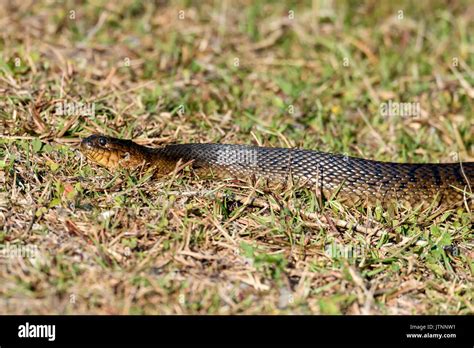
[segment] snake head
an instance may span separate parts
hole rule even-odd
[[[129,140],[124,140],[101,135],[92,135],[82,140],[80,147],[81,152],[92,162],[110,169],[119,169],[123,168],[128,169],[134,169],[149,163],[148,153],[139,145]]]

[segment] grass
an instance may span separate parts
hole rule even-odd
[[[435,162],[472,161],[474,152],[473,99],[474,72],[472,4],[466,0],[448,4],[438,1],[391,4],[387,2],[278,2],[249,1],[144,3],[124,0],[120,5],[99,1],[80,4],[71,1],[22,3],[1,8],[0,73],[0,313],[195,314],[309,314],[473,314],[474,247],[471,211],[462,208],[441,212],[434,209],[416,210],[348,209],[333,199],[322,203],[314,193],[302,188],[271,189],[260,183],[233,180],[211,181],[187,171],[156,181],[140,173],[110,172],[85,162],[75,147],[80,139],[94,132],[134,139],[150,146],[176,142],[220,142],[308,148],[388,161]],[[389,101],[420,104],[420,113],[412,117],[382,116],[379,107]],[[94,105],[93,115],[76,112],[60,115],[57,108],[61,102]]]

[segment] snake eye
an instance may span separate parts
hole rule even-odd
[[[106,138],[102,137],[101,136],[98,140],[99,145],[101,146],[105,146],[107,143],[107,142]]]

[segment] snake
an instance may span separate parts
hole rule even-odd
[[[93,134],[83,139],[80,144],[80,151],[92,162],[113,171],[122,169],[133,170],[139,168],[150,170],[159,176],[170,174],[181,164],[189,164],[192,168],[208,170],[221,176],[227,176],[239,179],[248,178],[261,178],[269,182],[284,183],[292,182],[311,189],[325,199],[336,199],[349,206],[359,205],[368,206],[398,204],[414,207],[433,204],[444,207],[460,206],[472,210],[474,206],[472,187],[474,179],[474,162],[438,163],[401,163],[385,162],[307,149],[268,147],[232,144],[206,143],[170,144],[153,148],[140,145],[130,140],[120,139],[99,134]]]

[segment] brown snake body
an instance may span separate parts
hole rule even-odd
[[[284,182],[295,180],[322,193],[327,198],[335,196],[340,200],[350,205],[360,204],[371,205],[378,203],[384,205],[394,202],[416,206],[423,203],[430,204],[436,200],[440,205],[448,206],[461,205],[473,209],[472,184],[474,180],[474,162],[437,164],[419,164],[382,162],[303,149],[275,148],[240,145],[214,144],[187,144],[169,145],[158,148],[150,148],[139,145],[129,140],[123,140],[100,135],[92,135],[81,142],[81,150],[90,160],[109,169],[151,167],[159,174],[166,174],[172,172],[180,161],[184,163],[191,162],[195,168],[207,168],[219,173],[226,173],[238,178],[251,177],[262,177],[271,181]]]

